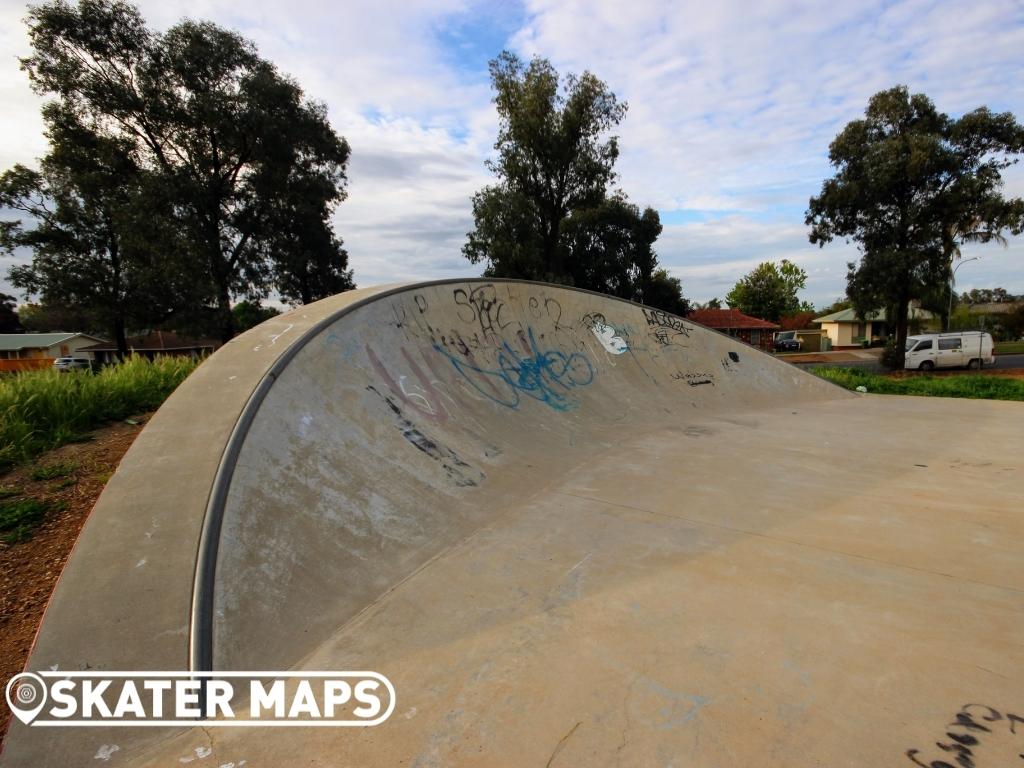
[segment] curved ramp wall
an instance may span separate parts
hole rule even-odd
[[[361,305],[312,336],[281,371],[251,419],[229,483],[217,553],[212,644],[214,669],[287,668],[384,591],[493,517],[508,512],[595,452],[610,451],[622,437],[673,422],[683,428],[702,411],[738,410],[796,399],[845,397],[842,391],[731,339],[665,313],[579,291],[513,282],[463,282],[413,287]]]
[[[568,473],[651,429],[685,431],[702,418],[793,402],[850,398],[848,393],[728,337],[658,311],[591,293],[549,285],[510,281],[463,280],[361,290],[342,294],[273,319],[232,341],[199,367],[157,413],[132,447],[96,505],[47,611],[28,669],[284,669],[300,665],[347,622],[447,549],[520,508]],[[45,734],[16,725],[8,740],[3,765],[90,765],[98,736],[78,728]],[[133,748],[163,737],[154,728],[119,733],[120,762],[130,761]],[[624,455],[616,470],[627,475],[634,469]]]

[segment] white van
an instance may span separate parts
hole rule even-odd
[[[938,368],[958,367],[965,366],[972,369],[977,369],[983,365],[991,365],[995,363],[992,337],[989,333],[974,331],[972,332],[955,332],[909,336],[906,341],[905,368],[916,370],[931,370]]]

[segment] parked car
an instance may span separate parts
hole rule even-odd
[[[791,351],[799,351],[802,344],[802,339],[800,339],[796,331],[782,331],[775,334],[773,342],[773,347],[776,352]]]
[[[59,371],[68,371],[78,369],[92,369],[92,361],[87,358],[65,357],[54,359],[53,368]]]
[[[992,337],[989,333],[974,331],[976,332],[955,332],[909,336],[906,343],[905,368],[916,370],[932,370],[937,368],[964,367],[975,369],[995,363]]]

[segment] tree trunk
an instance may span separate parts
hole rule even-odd
[[[309,304],[314,301],[312,287],[312,280],[309,273],[310,271],[307,265],[303,265],[302,278],[300,284],[300,298],[303,305]]]
[[[233,315],[231,311],[230,290],[232,273],[234,269],[234,259],[222,251],[220,222],[221,218],[220,198],[216,197],[211,201],[207,210],[206,231],[208,239],[209,256],[211,271],[217,290],[217,312],[220,329],[220,339],[223,344],[229,341],[237,334]]]
[[[540,276],[544,279],[549,279],[553,282],[561,283],[564,277],[559,242],[561,220],[557,218],[553,218],[549,225],[545,234],[544,250],[545,266],[550,276]]]
[[[899,305],[896,309],[896,337],[895,359],[897,363],[897,369],[903,369],[905,361],[905,350],[908,333],[909,301],[908,292],[904,291],[900,295]]]
[[[219,286],[218,291],[218,312],[221,330],[221,342],[226,343],[232,339],[235,335],[235,326],[234,317],[231,310],[230,295],[226,286]]]
[[[123,315],[118,315],[114,321],[114,335],[117,348],[117,356],[119,361],[123,362],[127,356],[129,352],[126,335],[126,324]]]

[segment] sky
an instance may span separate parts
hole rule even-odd
[[[592,71],[630,108],[620,128],[619,186],[635,204],[658,209],[665,230],[656,244],[660,264],[682,280],[684,295],[697,302],[724,296],[741,276],[762,261],[787,258],[808,271],[807,286],[801,297],[823,308],[845,293],[846,262],[858,258],[855,245],[839,242],[820,248],[809,243],[803,217],[809,200],[829,175],[828,145],[845,124],[861,116],[872,93],[900,84],[928,95],[941,110],[955,117],[982,105],[1024,118],[1024,5],[1019,0],[806,2],[784,0],[693,2],[650,0],[495,0],[384,0],[326,3],[316,0],[194,0],[140,0],[139,7],[153,28],[165,29],[186,16],[231,27],[255,42],[261,54],[299,82],[309,98],[326,103],[331,124],[352,146],[347,197],[333,219],[360,285],[478,275],[482,267],[465,261],[460,249],[472,224],[471,195],[492,180],[483,163],[492,153],[498,125],[486,63],[505,47],[523,57],[546,56],[561,73]],[[22,2],[0,2],[0,170],[19,162],[31,166],[46,152],[37,98],[16,60],[29,52]],[[980,257],[957,272],[957,291],[999,286],[1024,295],[1024,236],[1006,243],[964,247],[963,258]],[[1024,168],[1017,166],[1004,173],[1006,194],[1024,196]],[[4,277],[13,259],[0,257],[0,291],[15,293]]]

